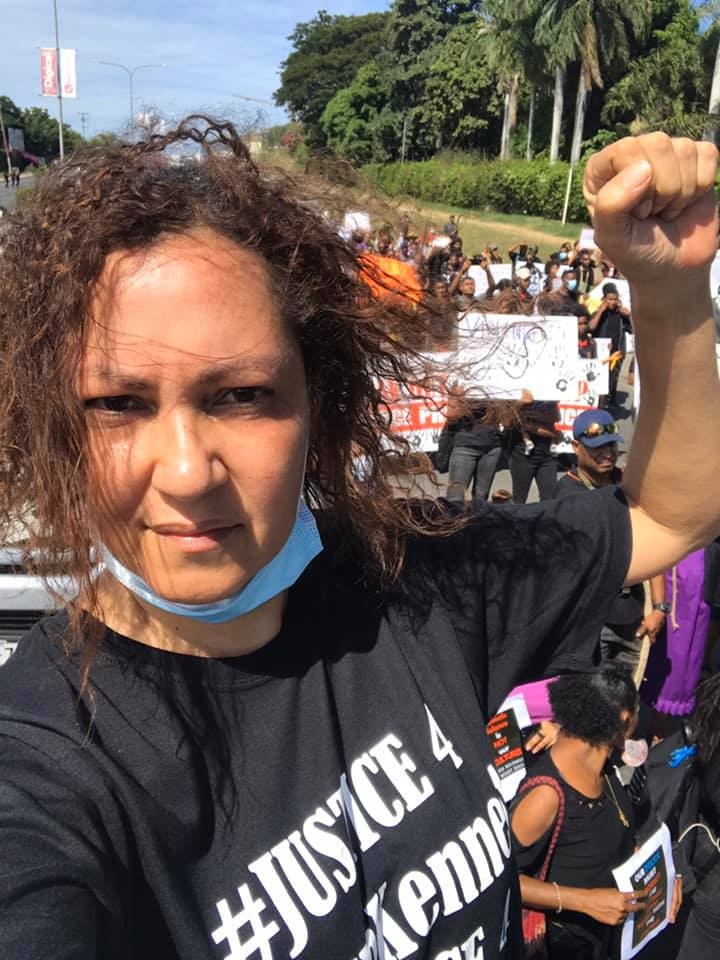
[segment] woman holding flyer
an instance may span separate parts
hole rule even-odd
[[[644,895],[618,891],[611,872],[631,856],[635,846],[633,806],[609,761],[614,752],[621,749],[637,725],[638,697],[630,671],[619,665],[605,665],[594,673],[570,674],[556,680],[549,687],[553,718],[561,726],[556,740],[550,750],[533,759],[511,816],[511,826],[521,878],[522,905],[545,912],[551,960],[603,960],[614,955],[614,928],[624,923],[629,914],[642,910]]]

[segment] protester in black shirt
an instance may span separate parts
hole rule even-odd
[[[660,574],[650,579],[652,611],[645,616],[645,593],[642,584],[626,588],[614,600],[600,635],[601,657],[606,661],[615,661],[625,664],[635,671],[640,661],[643,639],[647,635],[653,643],[664,622],[670,605],[666,602],[664,574]],[[559,480],[554,495],[560,498],[622,482],[622,472],[616,465],[618,454],[618,443],[622,441],[616,421],[607,411],[593,409],[582,412],[575,420],[573,427],[573,446],[578,465]]]
[[[589,329],[596,337],[607,338],[611,340],[611,354],[619,354],[620,358],[612,364],[609,373],[609,391],[607,397],[607,404],[616,405],[617,388],[623,359],[625,355],[625,333],[631,328],[630,312],[621,304],[617,287],[613,282],[607,282],[602,287],[603,299],[590,321]]]
[[[545,500],[553,497],[557,480],[557,462],[551,451],[551,446],[562,439],[562,435],[555,426],[559,419],[559,411],[556,403],[535,401],[529,404],[520,406],[518,410],[518,426],[509,432],[510,442],[510,469],[512,480],[513,503],[526,503],[532,481],[536,481],[540,500]]]
[[[484,402],[473,402],[460,397],[451,397],[447,409],[448,428],[452,436],[452,451],[450,455],[447,497],[449,501],[464,504],[466,487],[472,486],[472,495],[474,500],[482,501],[487,500],[501,454],[501,436],[497,405]]]
[[[635,850],[633,806],[610,762],[612,754],[621,750],[638,723],[638,695],[629,670],[611,664],[594,673],[563,676],[548,687],[554,721],[561,727],[550,750],[529,761],[527,791],[522,786],[510,820],[520,872],[523,905],[546,911],[548,951],[553,960],[607,960],[613,954],[615,928],[643,907],[644,894],[619,892],[611,871],[627,860]],[[535,879],[547,854],[551,833],[561,816],[560,828],[546,881]],[[672,908],[673,919],[680,905],[681,887],[677,883]],[[528,781],[540,776],[554,782],[533,786]]]
[[[484,506],[466,515],[444,503],[398,499],[391,474],[402,446],[388,417],[387,384],[419,390],[427,371],[407,345],[427,330],[421,303],[376,296],[355,256],[286,177],[256,168],[233,126],[196,121],[163,137],[74,156],[50,170],[4,233],[0,272],[0,431],[3,467],[0,514],[22,528],[50,576],[68,570],[80,589],[66,611],[37,625],[0,672],[0,940],[4,960],[51,956],[111,960],[191,960],[359,957],[381,952],[420,959],[482,951],[485,960],[513,960],[521,954],[518,890],[497,776],[479,731],[510,688],[534,675],[587,665],[606,609],[624,580],[639,581],[718,534],[720,451],[697,449],[690,426],[701,404],[708,430],[718,429],[720,406],[707,295],[715,148],[675,143],[659,135],[620,141],[587,162],[584,182],[599,240],[633,281],[644,399],[623,488],[528,507]],[[633,214],[647,199],[673,211],[650,247],[632,242]],[[166,164],[163,149],[200,146],[198,162]],[[684,383],[667,418],[669,381]],[[647,285],[667,308],[659,319]],[[366,467],[360,483],[353,465],[363,457]]]
[[[586,295],[592,291],[597,284],[599,278],[597,276],[597,266],[593,260],[591,251],[585,249],[581,249],[571,264],[575,270],[577,279],[577,289],[579,294]]]
[[[631,856],[634,845],[633,808],[610,764],[611,753],[621,745],[637,721],[637,692],[628,671],[612,665],[595,674],[580,673],[559,678],[548,687],[553,719],[560,727],[555,741],[548,751],[528,760],[528,781],[541,776],[553,782],[525,788],[522,783],[511,817],[513,841],[521,875],[522,904],[546,912],[548,951],[553,960],[607,960],[613,927],[641,908],[641,902],[634,894],[620,893],[613,882],[612,870]],[[561,816],[561,826],[546,881],[536,879],[547,853],[553,828]]]

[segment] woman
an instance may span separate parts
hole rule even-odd
[[[691,361],[693,373],[667,429],[651,421],[667,389],[644,358],[644,407],[653,439],[653,464],[640,455],[626,473],[628,503],[620,491],[521,509],[485,507],[475,518],[436,504],[395,500],[387,469],[397,444],[379,382],[412,387],[418,365],[403,345],[425,322],[422,312],[372,295],[353,253],[280,172],[257,170],[232,126],[194,121],[145,145],[107,147],[52,168],[4,234],[0,265],[0,440],[3,460],[2,515],[7,524],[23,524],[49,574],[66,569],[80,586],[77,600],[33,629],[0,673],[0,944],[7,960],[46,956],[197,960],[284,957],[447,957],[482,949],[487,960],[519,956],[519,909],[504,812],[489,751],[476,736],[505,691],[528,676],[588,661],[607,605],[625,577],[638,580],[718,532],[707,495],[717,466],[706,449],[694,478],[702,488],[703,519],[690,490],[669,516],[654,462],[674,490],[673,458],[693,460],[682,421],[700,390],[708,419],[720,403],[706,356],[702,297],[692,298],[673,382]],[[604,245],[629,274],[645,275],[627,239],[631,206],[645,197],[676,197],[674,222],[660,230],[649,261],[654,283],[681,283],[676,256],[702,273],[715,252],[704,233],[686,238],[706,216],[715,169],[705,171],[708,144],[694,148],[695,193],[667,162],[666,142],[652,138],[615,145],[586,167],[586,189]],[[204,156],[170,164],[162,151],[196,144]],[[639,308],[640,349],[648,332],[652,313]],[[677,338],[671,328],[652,331],[655,345]],[[362,457],[367,468],[358,481],[353,462]]]
[[[547,752],[536,757],[529,768],[528,777],[548,777],[556,782],[564,798],[564,813],[546,881],[535,879],[546,856],[551,834],[560,811],[560,797],[551,785],[531,786],[521,797],[512,813],[511,825],[521,877],[521,894],[524,906],[546,911],[549,954],[552,960],[600,960],[611,955],[613,927],[624,922],[628,914],[642,909],[642,896],[617,891],[611,871],[630,857],[634,849],[633,810],[629,798],[609,762],[614,751],[622,751],[637,723],[638,699],[631,673],[621,665],[604,665],[596,673],[567,675],[555,680],[549,687],[553,718],[560,728],[554,743]]]

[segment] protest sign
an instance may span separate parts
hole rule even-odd
[[[591,228],[585,228],[581,230],[579,241],[579,249],[586,249],[592,252],[596,247],[594,235],[594,230]]]
[[[563,434],[563,441],[552,445],[552,452],[560,454],[573,454],[572,441],[572,432],[574,421],[578,415],[588,409],[597,407],[601,396],[606,395],[609,389],[609,361],[611,342],[608,338],[598,338],[594,341],[596,348],[596,359],[577,359],[577,375],[575,395],[558,402],[560,417],[555,427]]]
[[[626,892],[636,891],[645,893],[647,898],[641,911],[629,915],[623,926],[621,946],[621,960],[630,960],[668,925],[675,877],[675,869],[672,854],[670,831],[664,823],[626,862],[612,872],[619,890]]]
[[[497,284],[503,279],[512,279],[512,266],[511,262],[506,264],[489,264],[489,268],[493,278],[494,283]]]
[[[531,725],[530,715],[523,694],[517,694],[505,700],[499,711],[488,723],[486,729],[493,757],[495,769],[500,779],[500,787],[504,802],[509,803],[515,796],[519,786],[526,774],[521,729]]]
[[[470,390],[478,386],[478,395],[495,399],[520,399],[524,390],[529,390],[536,400],[559,400],[574,393],[577,376],[577,321],[575,317],[533,317],[476,312],[472,311],[460,317],[458,326],[460,348],[453,364],[458,372],[457,383]]]
[[[376,379],[376,383],[387,405],[392,424],[392,432],[409,443],[413,451],[429,452],[437,449],[439,437],[446,420],[447,393],[444,379],[440,376],[432,384],[400,386],[396,381]],[[445,354],[433,354],[432,363],[441,366]]]
[[[344,216],[342,226],[342,231],[348,235],[355,233],[367,233],[371,232],[371,222],[369,213],[364,211],[347,211]]]

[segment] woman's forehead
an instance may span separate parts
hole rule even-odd
[[[219,362],[240,358],[244,361],[275,365],[289,349],[289,338],[269,281],[269,274],[260,257],[208,232],[191,236],[172,237],[148,250],[111,254],[95,290],[85,348],[86,363],[105,370],[108,366],[139,367],[144,365],[181,363],[193,357]]]

